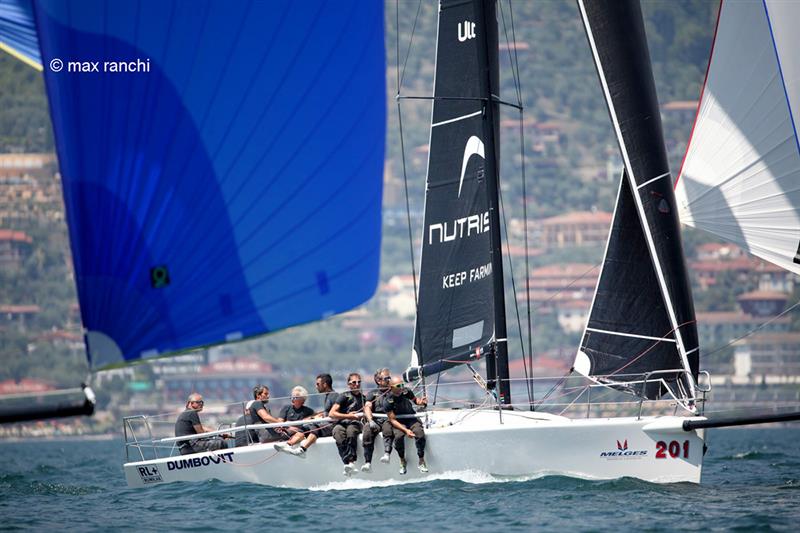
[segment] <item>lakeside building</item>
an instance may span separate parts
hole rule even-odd
[[[598,211],[594,212],[584,211],[568,213],[535,221],[529,225],[533,245],[545,250],[572,247],[595,246],[604,246],[607,240],[609,229],[613,215],[607,212]],[[519,222],[515,225],[520,226]]]
[[[53,220],[64,220],[60,180],[56,167],[55,154],[49,153],[10,153],[0,155],[0,224],[7,225],[43,217]]]
[[[162,374],[164,402],[168,405],[183,405],[189,394],[196,391],[201,393],[206,398],[218,404],[242,402],[252,399],[252,390],[255,384],[264,384],[269,386],[273,397],[285,395],[286,386],[275,371],[271,364],[255,358],[236,358],[215,362],[201,367],[198,372],[178,374]]]
[[[723,352],[719,355],[730,354],[733,345],[747,346],[753,337],[766,334],[791,334],[792,321],[790,316],[779,316],[785,306],[788,294],[764,291],[754,291],[741,295],[737,300],[741,309],[737,311],[705,312],[697,313],[697,326],[704,369],[716,375],[730,375],[738,373],[734,367],[736,359],[727,357],[711,357],[711,355]],[[800,341],[794,347],[795,352],[800,353]],[[788,341],[784,340],[784,348]],[[772,349],[777,349],[775,344]]]
[[[541,312],[555,312],[557,321],[563,332],[574,333],[582,331],[587,321],[592,299],[599,274],[599,266],[582,263],[566,263],[568,264],[548,265],[531,270],[531,299],[537,310]],[[517,291],[517,301],[521,303],[526,301],[527,295],[525,291]]]
[[[733,379],[734,383],[763,383],[767,384],[784,383],[800,384],[800,333],[792,332],[782,333],[758,333],[735,342],[734,355],[734,366]]]
[[[5,271],[15,271],[20,269],[32,250],[33,239],[24,232],[6,229],[0,229],[0,270]]]
[[[739,247],[728,244],[706,243],[695,248],[696,260],[689,262],[689,268],[701,290],[707,290],[716,285],[723,276],[733,276],[736,281],[745,282],[749,280],[755,281],[759,290],[766,291],[792,292],[795,280],[794,274],[776,265],[748,255]]]
[[[28,322],[41,312],[41,308],[37,305],[20,305],[6,304],[0,306],[0,326],[13,326],[17,327],[19,331],[26,331]]]

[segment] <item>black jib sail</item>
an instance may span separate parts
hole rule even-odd
[[[496,172],[497,104],[492,99],[498,88],[497,30],[494,1],[441,1],[439,16],[433,104],[421,259],[419,296],[412,367],[419,367],[428,376],[464,362],[468,362],[490,352],[496,338],[505,338],[502,291],[495,291],[495,284],[503,285],[497,216]],[[507,379],[502,360],[498,367],[501,379]]]
[[[694,311],[682,250],[677,209],[664,145],[658,104],[639,2],[632,0],[609,0],[588,2],[578,1],[623,158],[625,169],[603,267],[588,323],[574,367],[576,371],[605,383],[641,382],[628,389],[649,398],[659,397],[664,391],[660,384],[642,386],[641,379],[662,380],[677,398],[693,397],[698,368],[698,345]],[[677,370],[671,374],[658,371]]]

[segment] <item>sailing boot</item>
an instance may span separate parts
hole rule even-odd
[[[401,459],[400,468],[399,467],[399,472],[401,475],[405,475],[407,472],[407,464],[405,459]]]
[[[424,473],[428,473],[430,471],[429,470],[424,459],[425,458],[419,458],[419,462],[418,467],[420,472]]]
[[[295,447],[291,447],[282,451],[286,451],[288,453],[297,457],[305,459],[306,457],[306,449],[301,446],[297,446]]]

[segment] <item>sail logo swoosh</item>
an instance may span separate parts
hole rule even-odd
[[[480,138],[476,136],[471,136],[468,140],[465,147],[462,162],[462,166],[459,184],[458,197],[460,198],[463,182],[467,165],[470,159],[473,155],[477,155],[485,159],[484,150],[484,145]]]

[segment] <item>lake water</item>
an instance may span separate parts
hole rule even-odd
[[[465,472],[460,478],[368,488],[363,480],[352,480],[352,489],[317,491],[280,489],[248,484],[229,484],[216,482],[159,485],[137,490],[126,488],[121,466],[125,456],[121,441],[33,441],[0,443],[0,529],[69,530],[185,530],[234,531],[315,530],[382,531],[390,528],[402,531],[526,530],[573,531],[630,530],[800,530],[800,428],[749,428],[710,430],[702,484],[658,485],[635,480],[587,481],[561,477],[501,480]]]

